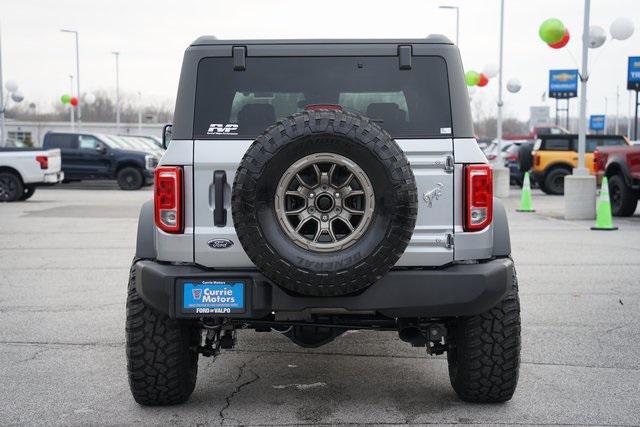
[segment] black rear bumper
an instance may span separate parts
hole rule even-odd
[[[446,317],[479,314],[491,308],[502,299],[512,283],[513,263],[508,257],[475,264],[457,264],[437,269],[414,269],[392,270],[386,276],[357,295],[334,297],[312,297],[292,295],[275,285],[256,270],[237,271],[229,270],[225,271],[205,269],[197,266],[164,264],[143,259],[136,263],[136,290],[145,302],[157,310],[173,318],[206,317],[219,316],[252,319],[262,318],[273,312],[299,312],[309,309],[343,310],[345,315],[351,312],[373,311],[388,317]],[[178,300],[180,283],[185,279],[208,280],[242,279],[247,285],[245,291],[246,311],[240,314],[199,315],[182,313]]]

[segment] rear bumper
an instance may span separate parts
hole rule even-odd
[[[309,309],[341,310],[345,313],[354,312],[373,311],[388,317],[448,317],[478,314],[488,310],[501,300],[511,285],[514,266],[512,261],[506,257],[476,264],[457,264],[437,269],[414,269],[392,270],[384,277],[357,295],[334,297],[312,297],[291,295],[265,278],[262,274],[255,270],[239,271],[210,270],[191,265],[161,264],[147,259],[136,262],[136,288],[138,293],[147,304],[172,318],[209,317],[219,316],[252,319],[259,319],[273,312],[299,312]],[[236,314],[182,314],[179,301],[180,287],[184,279],[197,280],[227,280],[240,279],[245,282],[245,312]]]
[[[48,184],[54,184],[62,182],[64,179],[64,172],[60,171],[61,172],[49,173],[45,174],[44,177],[43,183]]]

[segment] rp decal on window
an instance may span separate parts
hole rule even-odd
[[[219,124],[213,123],[209,125],[207,135],[238,135],[238,124]]]

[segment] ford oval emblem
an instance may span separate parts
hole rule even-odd
[[[213,239],[207,242],[208,246],[209,246],[214,249],[226,249],[234,245],[233,241],[226,239],[218,238],[220,239]]]

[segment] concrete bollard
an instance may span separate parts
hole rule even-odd
[[[580,219],[587,220],[591,220],[595,219],[596,181],[595,176],[586,175],[586,176],[569,175],[565,177],[564,182],[565,219],[570,220],[575,220]]]
[[[500,198],[509,198],[510,182],[510,173],[509,169],[504,167],[498,166],[494,166],[493,171],[493,188],[494,196]]]

